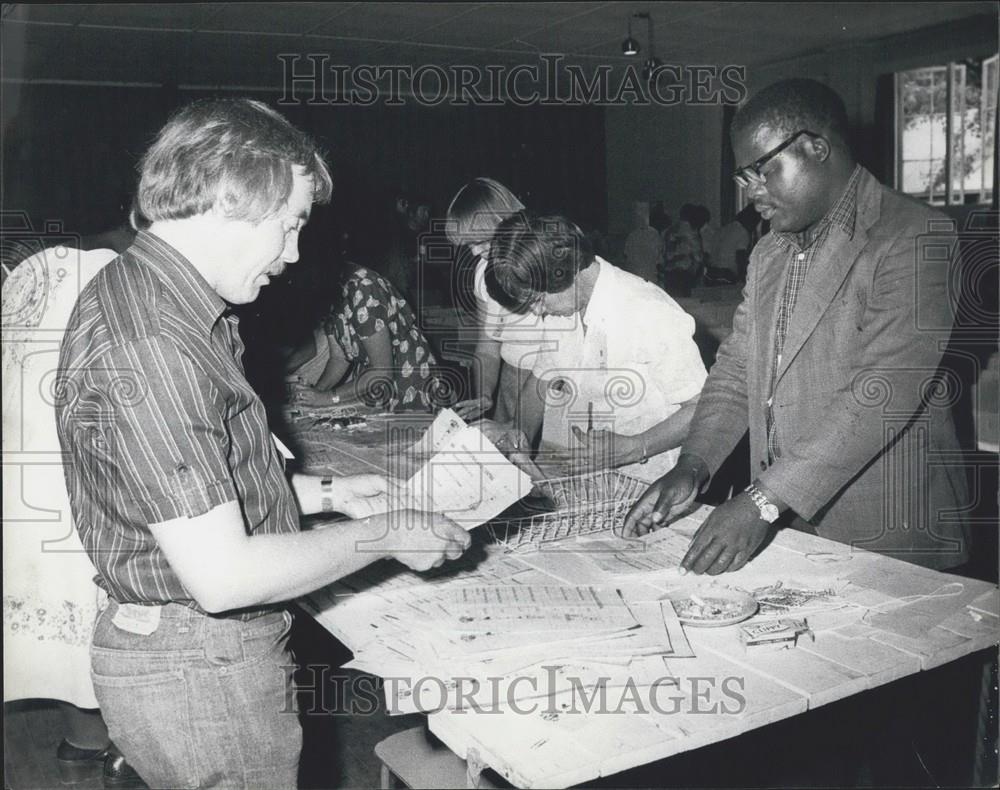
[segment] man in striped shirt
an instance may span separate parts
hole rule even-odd
[[[138,210],[151,223],[130,249],[104,269],[81,294],[62,345],[57,408],[59,439],[67,458],[66,477],[75,523],[110,601],[95,627],[91,656],[95,689],[112,738],[145,780],[153,787],[238,786],[295,787],[301,736],[297,716],[287,711],[290,615],[282,604],[342,577],[381,557],[393,557],[420,571],[460,556],[469,543],[468,533],[444,517],[410,511],[379,514],[388,482],[372,474],[330,480],[295,474],[290,485],[267,427],[264,407],[243,376],[241,340],[229,306],[253,302],[262,287],[298,258],[298,237],[314,203],[330,199],[330,175],[315,144],[265,104],[241,99],[200,101],[181,110],[164,127],[140,164]],[[304,532],[299,530],[299,513],[343,512],[357,520]]]

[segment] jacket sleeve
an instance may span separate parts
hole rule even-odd
[[[847,376],[832,389],[826,402],[816,404],[816,418],[801,432],[782,440],[782,457],[758,479],[804,519],[810,519],[873,460],[891,446],[902,425],[907,425],[925,409],[927,400],[938,397],[936,377],[954,315],[949,287],[949,264],[958,248],[954,233],[920,234],[913,223],[895,237],[873,269],[870,294],[858,337],[860,347]]]
[[[753,274],[756,268],[752,262],[748,272],[747,283],[744,287],[741,301],[734,315],[732,332],[720,346],[700,397],[682,452],[696,455],[703,459],[713,475],[728,457],[748,429],[748,416],[747,361],[749,344],[753,330]]]

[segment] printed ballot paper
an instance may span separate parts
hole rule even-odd
[[[532,487],[532,479],[510,462],[478,428],[469,425],[451,409],[444,409],[436,418],[421,441],[414,448],[414,452],[431,456],[406,484],[404,496],[407,507],[444,514],[469,531],[495,517],[529,493]]]

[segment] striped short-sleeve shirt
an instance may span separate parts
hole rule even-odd
[[[101,271],[81,293],[62,343],[56,391],[57,422],[73,516],[83,544],[98,571],[97,582],[119,603],[178,603],[201,610],[171,568],[148,526],[181,517],[196,517],[223,503],[238,500],[248,535],[290,533],[299,529],[297,508],[267,424],[264,406],[247,381],[242,366],[243,345],[238,333],[238,319],[226,312],[226,305],[188,260],[157,236],[142,231],[131,248]],[[275,607],[261,607],[232,614],[247,619]]]

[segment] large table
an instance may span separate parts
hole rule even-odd
[[[774,652],[748,653],[739,640],[737,627],[684,629],[696,657],[665,660],[685,700],[679,710],[662,712],[616,699],[617,714],[579,711],[561,715],[542,703],[531,714],[507,709],[503,714],[440,710],[428,716],[429,729],[459,756],[468,760],[473,775],[487,765],[518,787],[568,786],[605,776],[729,738],[994,646],[1000,639],[1000,593],[989,583],[933,571],[797,531],[781,530],[770,544],[741,570],[718,578],[723,584],[750,590],[779,581],[839,589],[847,606],[808,615],[815,641],[800,637],[797,647]],[[490,549],[484,564],[515,561],[529,566],[533,583],[544,575],[552,585],[567,584],[565,556],[554,564],[552,551],[512,555]],[[367,624],[331,611],[332,596],[318,595],[313,610],[327,610],[319,621],[350,648],[369,637]],[[646,588],[669,590],[678,579],[676,571],[636,578]],[[669,528],[690,535],[712,510],[705,506]],[[719,694],[725,678],[739,690],[743,705],[726,704],[734,697]],[[438,588],[468,583],[465,574],[482,572],[481,566],[436,583]],[[378,597],[380,582],[356,595]],[[651,677],[637,677],[636,684],[647,691]],[[343,433],[337,442],[350,445],[349,434]],[[704,678],[717,679],[707,693]],[[702,707],[694,699],[701,689]],[[714,704],[719,710],[705,713]]]

